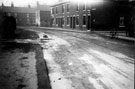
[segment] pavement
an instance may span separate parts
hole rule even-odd
[[[118,31],[118,33],[116,34],[118,34],[116,38],[119,39],[127,40],[131,41],[135,41],[135,38],[133,37],[128,37],[126,36],[126,32]],[[110,34],[110,31],[94,31],[92,32],[103,36],[112,37]]]
[[[13,40],[0,40],[0,89],[51,89],[47,70],[46,63],[43,57],[42,47],[38,44],[37,40],[39,37],[35,32],[29,31],[22,29],[17,29],[16,32],[16,38]]]
[[[64,29],[64,28],[54,28],[54,27],[38,27],[38,28],[41,28],[41,29],[50,29],[50,30],[57,30],[57,31],[66,31],[66,32],[88,33],[91,32],[90,30],[84,30],[84,31],[76,30],[76,29]],[[128,40],[128,41],[135,41],[135,38],[134,37],[127,37],[125,32],[122,32],[120,31],[118,33],[117,39]],[[92,33],[94,33],[99,35],[102,35],[102,36],[113,37],[110,35],[110,31],[92,31]],[[37,28],[37,27],[36,27]]]

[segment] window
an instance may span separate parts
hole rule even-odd
[[[11,16],[11,13],[6,14],[9,16]]]
[[[32,19],[33,24],[36,23],[35,19]]]
[[[86,25],[86,16],[83,16],[83,25]]]
[[[69,25],[69,17],[67,17],[67,25]]]
[[[26,18],[29,18],[29,14],[25,15],[28,17]]]
[[[64,18],[61,18],[62,22],[62,25],[64,25]]]
[[[86,10],[86,4],[84,2],[83,6],[83,10]]]
[[[52,8],[52,14],[54,14],[54,8]]]
[[[56,18],[55,22],[56,20],[56,24],[58,24],[58,18]]]
[[[67,4],[67,12],[69,12],[69,4]]]
[[[64,5],[62,5],[62,13],[64,13]]]
[[[77,3],[76,7],[76,11],[79,11],[79,3]]]
[[[14,13],[14,16],[17,17],[17,13]]]
[[[54,24],[54,18],[51,19],[52,24]]]
[[[125,26],[124,23],[124,17],[120,17],[119,27],[120,26],[122,26],[120,27]]]
[[[79,25],[79,16],[76,16],[76,25]]]
[[[58,7],[56,7],[56,15],[58,12]]]
[[[29,24],[30,23],[30,19],[27,19],[27,23]]]

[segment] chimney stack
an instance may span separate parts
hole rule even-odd
[[[14,7],[13,1],[11,4],[11,7]]]

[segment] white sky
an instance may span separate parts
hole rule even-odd
[[[5,6],[10,6],[12,1],[14,4],[14,6],[28,6],[29,3],[31,6],[35,6],[36,5],[36,1],[39,1],[40,4],[49,4],[49,5],[53,4],[59,0],[0,0],[0,6],[2,2],[3,3],[4,3]]]

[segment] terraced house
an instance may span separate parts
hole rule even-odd
[[[14,7],[14,6],[12,3],[11,6],[6,6],[2,5],[0,8],[0,12],[3,13],[4,16],[12,16],[16,18],[16,21],[17,25],[26,26],[27,25],[28,26],[32,25],[36,25],[36,19],[35,21],[36,17],[35,13],[36,9],[32,8],[29,7],[31,6],[27,7]]]
[[[13,3],[11,3],[11,6],[4,6],[4,5],[3,3],[0,7],[0,16],[12,16],[16,18],[16,22],[18,26],[42,26],[46,27],[51,26],[51,15],[50,6],[46,5],[40,5],[37,1],[37,6],[35,7],[31,7],[29,4],[28,7],[15,7]]]
[[[131,7],[131,3],[135,2],[133,1],[135,0],[94,0],[86,0],[86,3],[85,1],[77,0],[58,0],[60,1],[51,6],[51,13],[53,25],[53,27],[69,28],[71,29],[88,30],[92,28],[94,28],[91,30],[109,30],[115,28],[119,28],[117,29],[125,31],[126,30],[126,26],[132,17],[132,11],[131,9],[133,5]]]

